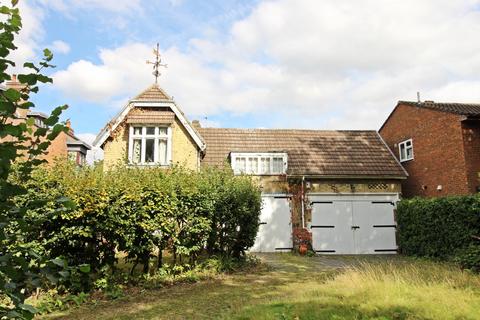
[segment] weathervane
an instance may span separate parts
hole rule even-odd
[[[159,50],[159,43],[157,43],[156,47],[157,48],[153,50],[153,52],[155,56],[155,60],[154,62],[147,60],[146,64],[152,64],[153,66],[153,70],[155,70],[151,73],[154,75],[155,79],[155,84],[159,83],[158,82],[158,78],[161,74],[159,71],[159,67],[167,67],[167,64],[162,64],[161,62],[161,58]]]

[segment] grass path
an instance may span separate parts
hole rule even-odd
[[[469,274],[449,266],[397,257],[367,257],[358,259],[353,257],[320,257],[306,258],[287,254],[262,256],[272,268],[259,270],[252,274],[236,274],[197,283],[141,292],[113,301],[89,305],[44,317],[50,319],[480,319],[480,277]]]

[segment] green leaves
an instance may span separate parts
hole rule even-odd
[[[67,132],[68,130],[68,128],[61,124],[55,124],[48,135],[47,134],[47,139],[51,141],[55,139],[61,132]]]
[[[26,62],[22,65],[33,72],[26,74],[19,74],[17,79],[23,85],[18,88],[10,88],[0,92],[0,138],[6,138],[0,144],[0,292],[2,292],[2,300],[9,299],[14,305],[12,309],[0,307],[0,319],[8,318],[31,319],[37,310],[23,301],[37,288],[43,287],[48,280],[57,283],[61,277],[67,275],[63,270],[66,266],[66,260],[56,258],[49,262],[45,255],[45,247],[30,236],[36,232],[41,220],[32,219],[31,214],[37,210],[44,213],[49,211],[48,202],[43,199],[20,199],[30,192],[27,186],[31,185],[33,169],[45,161],[39,159],[46,151],[50,141],[64,129],[62,125],[57,125],[61,112],[66,108],[58,107],[48,119],[53,131],[49,134],[47,129],[41,128],[35,129],[33,118],[24,119],[17,116],[16,111],[23,109],[28,111],[36,106],[29,99],[31,93],[39,92],[38,83],[51,83],[52,79],[40,73],[43,69],[51,67],[52,53],[46,49],[43,59],[38,66],[31,62]],[[15,37],[22,27],[22,21],[17,6],[18,0],[12,0],[12,7],[0,6],[0,82],[8,81],[12,78],[6,71],[16,63],[6,58],[17,48],[14,44]],[[57,203],[58,208],[64,205],[71,208],[68,201]]]
[[[2,95],[11,102],[18,102],[21,98],[21,93],[18,91],[14,89],[11,88],[4,91],[3,91]]]
[[[18,75],[18,81],[23,84],[28,84],[26,85],[32,86],[36,85],[38,82],[45,83],[51,83],[53,82],[51,78],[38,73],[31,73],[29,74],[22,74]],[[41,70],[32,64],[30,64],[32,69]]]
[[[67,261],[63,259],[60,258],[56,258],[50,261],[53,263],[53,264],[58,266],[64,268],[67,266]]]
[[[431,257],[439,259],[448,260],[455,259],[455,256],[460,255],[472,245],[480,246],[480,241],[474,239],[472,235],[480,235],[480,198],[477,194],[473,196],[463,196],[447,197],[428,199],[416,198],[408,200],[402,200],[399,204],[397,210],[398,240],[402,253],[410,255]]]
[[[30,305],[24,304],[20,303],[22,304],[17,305],[19,306],[19,308],[32,314],[34,314],[38,312],[38,310],[34,307]]]
[[[41,71],[40,70],[39,68],[34,65],[34,64],[30,62],[27,62],[22,65],[26,68],[29,68],[35,70],[37,72]]]
[[[79,271],[83,273],[89,273],[91,270],[91,268],[89,264],[83,264],[79,265]]]

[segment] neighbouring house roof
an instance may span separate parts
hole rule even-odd
[[[480,116],[480,104],[466,103],[448,103],[429,101],[420,102],[404,101],[399,101],[397,105],[407,105],[421,108],[425,108],[444,112],[462,115],[471,116]]]
[[[380,127],[379,131],[381,131],[385,125],[393,115],[398,106],[403,105],[419,108],[421,108],[454,114],[466,116],[475,117],[480,116],[480,104],[466,103],[449,103],[429,101],[420,102],[410,101],[404,101],[400,100]]]
[[[34,111],[27,113],[27,117],[39,117],[45,119],[49,118],[48,117],[45,113],[39,112],[32,112]]]
[[[199,148],[202,152],[206,147],[205,142],[195,129],[194,129],[181,110],[168,94],[156,84],[153,84],[137,96],[129,101],[124,107],[100,132],[93,143],[95,146],[102,147],[113,131],[124,121],[126,117],[136,119],[131,121],[140,121],[139,114],[131,115],[128,115],[132,109],[136,107],[155,108],[169,108],[185,128]],[[168,117],[166,114],[162,114],[157,120],[148,119],[147,123],[152,123],[152,121],[163,121]],[[156,114],[160,114],[161,110],[157,111],[151,111]],[[135,124],[140,122],[131,122]]]
[[[82,146],[87,150],[91,150],[91,146],[80,139],[73,134],[72,133],[68,133],[67,136],[67,148],[70,146]]]
[[[405,178],[407,174],[388,148],[376,131],[335,131],[313,130],[263,129],[234,129],[212,128],[197,128],[207,144],[208,148],[202,161],[202,165],[222,165],[228,157],[231,152],[288,152],[288,166],[287,175],[303,175],[329,177],[380,177]]]

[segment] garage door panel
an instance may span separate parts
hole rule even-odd
[[[354,230],[356,254],[382,253],[392,253],[396,247],[395,234],[394,207],[392,202],[384,201],[359,201],[353,203],[353,209],[354,213],[353,218],[354,225],[359,227]]]
[[[394,210],[394,202],[395,196],[379,196],[353,195],[343,200],[341,196],[329,196],[310,197],[312,201],[312,221],[311,226],[313,247],[316,252],[323,253],[346,254],[369,254],[396,253]]]
[[[350,253],[353,249],[353,236],[350,229],[352,221],[352,208],[350,202],[345,202],[316,202],[312,203],[313,207],[312,214],[312,221],[311,226],[313,247],[314,251],[321,253],[328,253],[343,254]]]
[[[293,247],[292,238],[291,217],[289,203],[287,197],[281,197],[266,196],[262,197],[263,205],[260,217],[260,223],[259,228],[254,246],[249,250],[253,252],[275,252],[289,250]]]

